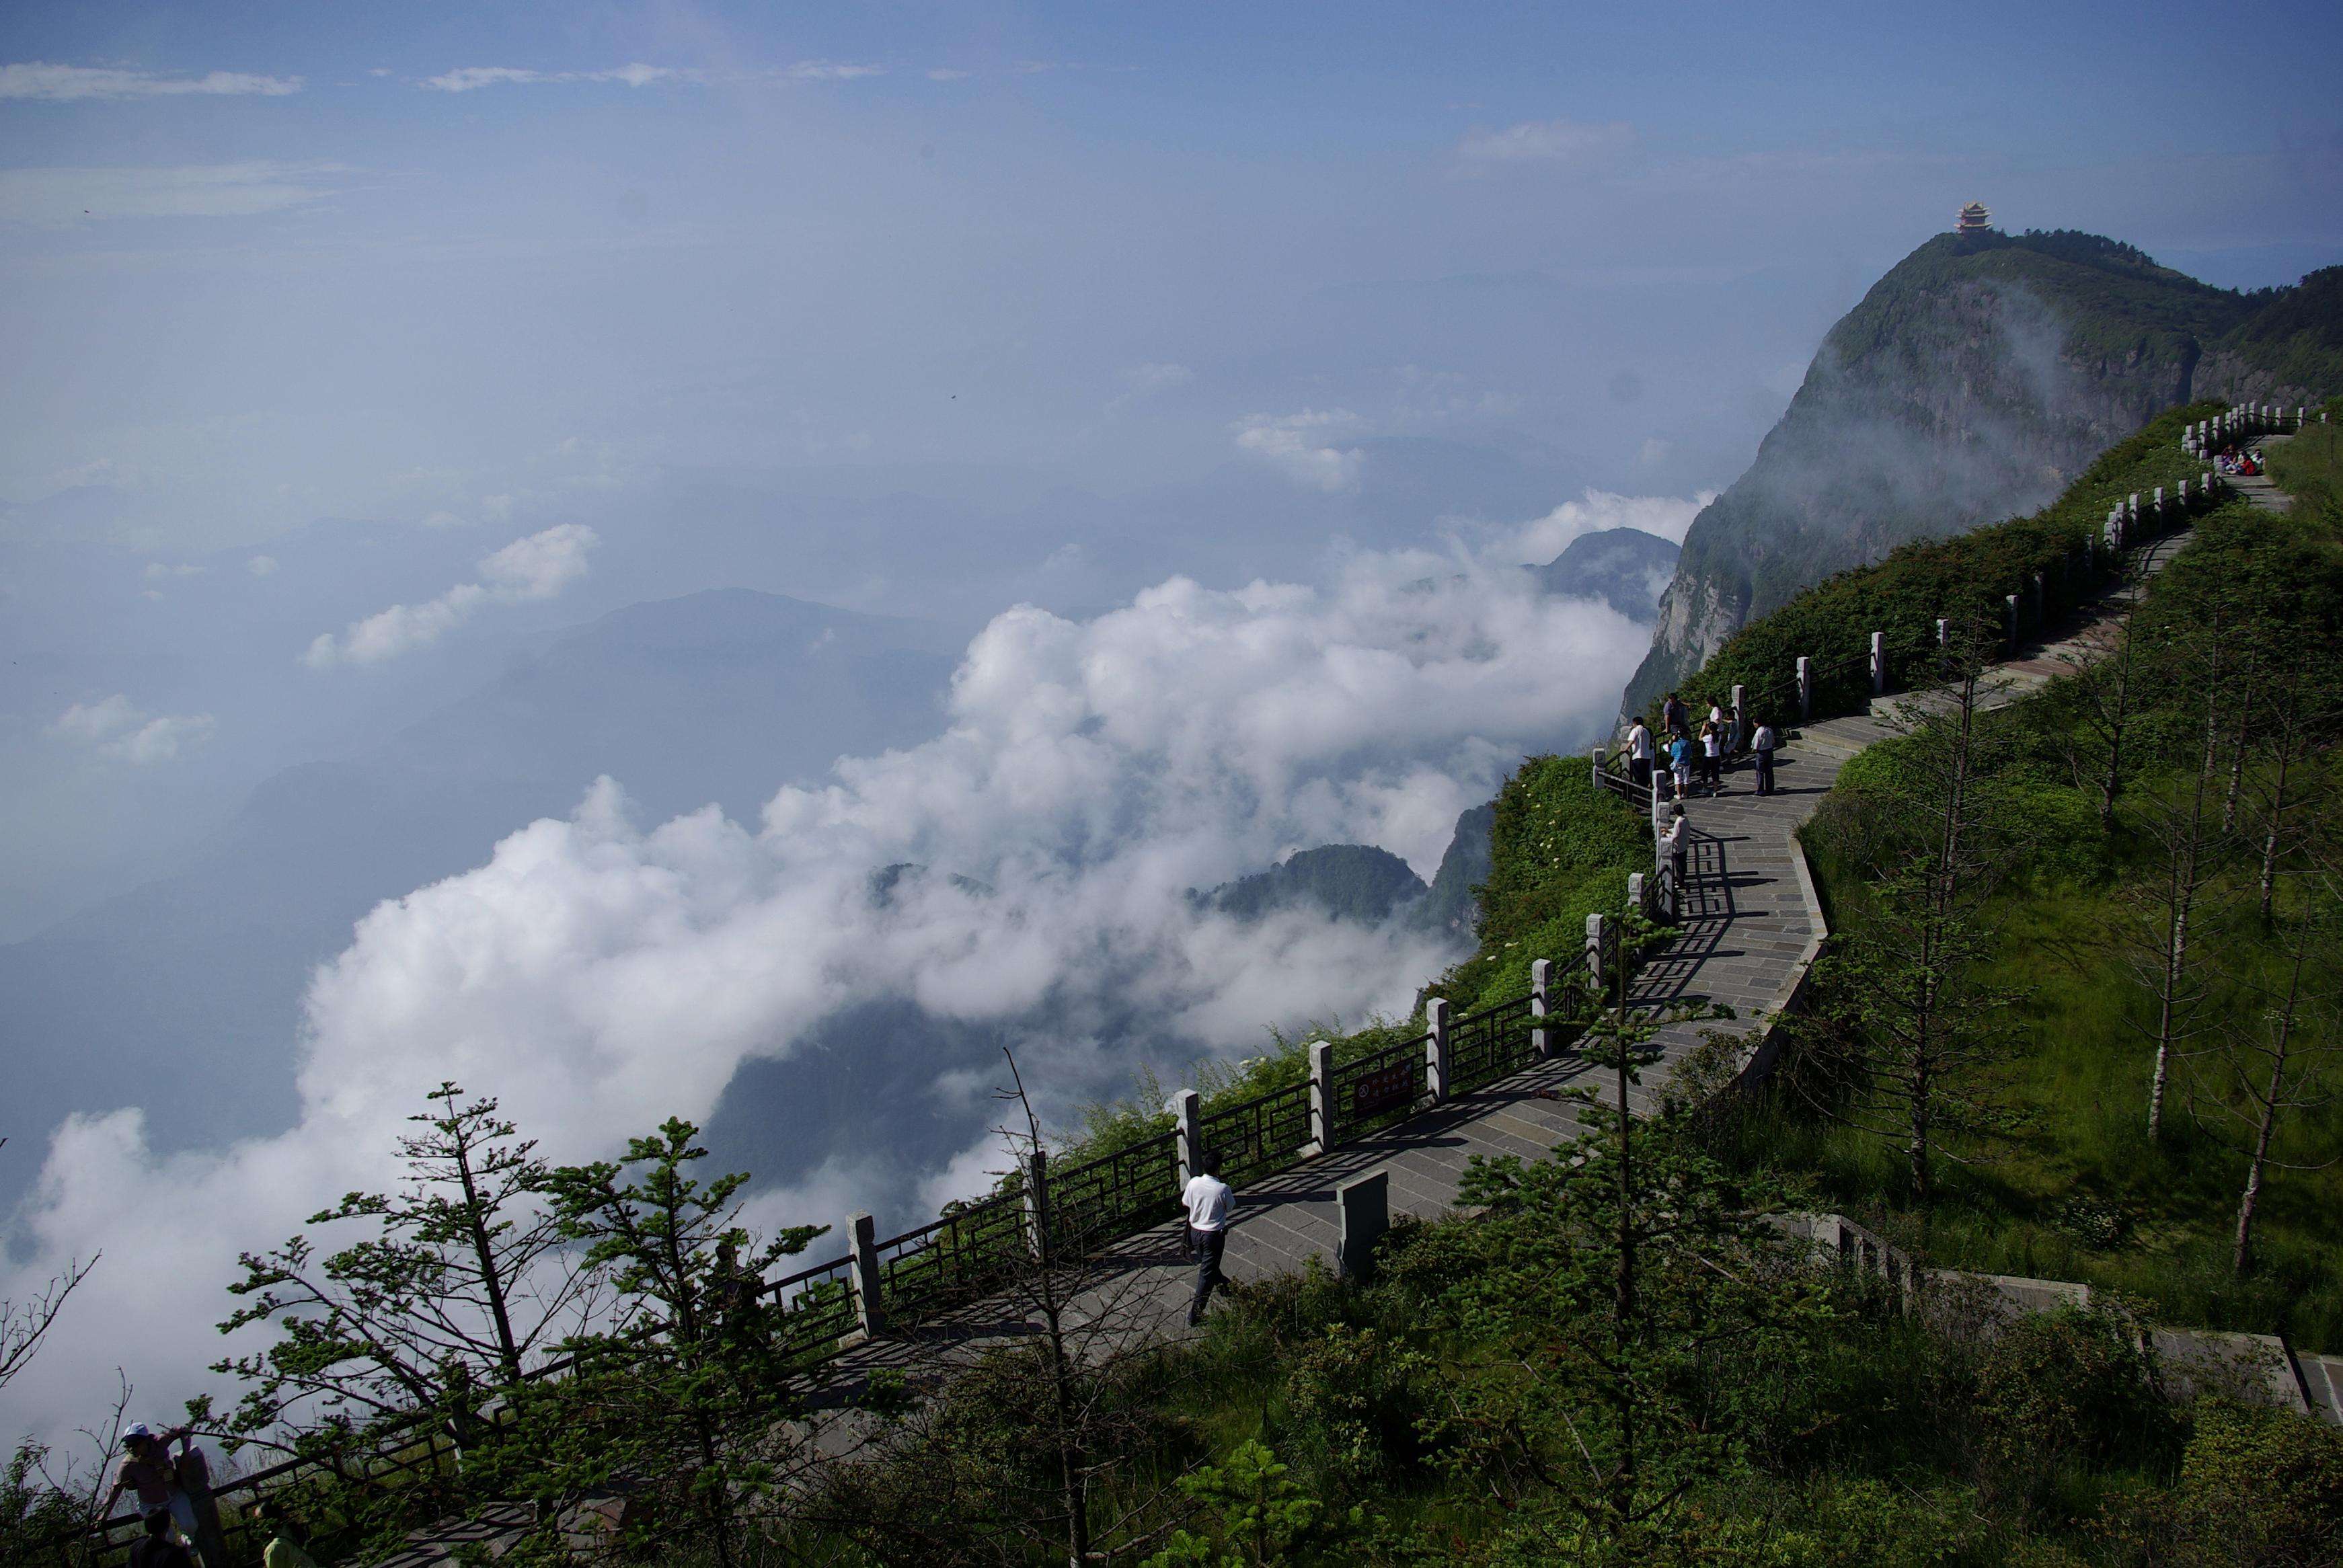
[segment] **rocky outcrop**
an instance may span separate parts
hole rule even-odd
[[[1626,691],[1624,710],[1640,709],[1690,675],[1739,627],[1835,572],[1877,559],[1908,540],[1955,534],[2046,505],[2102,450],[2162,409],[2204,396],[2310,401],[2313,382],[2343,357],[2323,345],[2343,319],[2343,268],[2311,276],[2299,288],[2248,297],[2203,285],[2112,240],[2076,234],[1987,235],[1934,238],[1893,268],[1825,337],[1798,393],[1745,473],[1695,518],[1659,607],[1653,646]]]
[[[1680,547],[1664,538],[1634,528],[1617,528],[1581,535],[1553,561],[1534,571],[1546,592],[1561,597],[1597,599],[1630,619],[1648,623],[1654,619],[1658,598],[1672,577]]]

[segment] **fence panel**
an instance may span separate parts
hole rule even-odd
[[[1450,1082],[1455,1088],[1489,1081],[1519,1069],[1534,1058],[1531,1039],[1531,998],[1526,994],[1453,1020],[1449,1025],[1447,1050]]]
[[[1051,1254],[1081,1253],[1157,1223],[1178,1210],[1177,1131],[1170,1130],[1101,1157],[1051,1171],[1049,1181]]]
[[[1331,1084],[1338,1136],[1353,1136],[1365,1123],[1393,1121],[1413,1109],[1427,1095],[1425,1053],[1430,1036],[1425,1034],[1334,1066]]]
[[[838,1342],[859,1327],[860,1318],[851,1291],[851,1257],[842,1257],[793,1274],[765,1288],[774,1304],[770,1327],[785,1353],[826,1356]]]
[[[1310,1084],[1305,1081],[1204,1115],[1199,1127],[1205,1153],[1220,1155],[1226,1179],[1236,1181],[1264,1173],[1294,1160],[1312,1137],[1310,1111]]]
[[[1015,1191],[952,1211],[935,1221],[879,1244],[881,1306],[890,1323],[904,1323],[966,1303],[997,1285],[1028,1253],[1023,1193]]]

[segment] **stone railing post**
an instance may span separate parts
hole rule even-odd
[[[1531,1010],[1531,1042],[1534,1055],[1543,1060],[1548,1054],[1548,1033],[1544,1023],[1548,1014],[1552,969],[1551,960],[1541,959],[1533,960],[1531,970],[1530,1007]]]
[[[1046,1150],[1038,1147],[1030,1151],[1024,1162],[1023,1208],[1029,1254],[1037,1265],[1046,1268],[1051,1263],[1050,1222],[1048,1194],[1048,1159]]]
[[[2005,596],[2007,647],[2014,655],[2019,645],[2019,613],[2018,596],[2013,593]]]
[[[1338,1222],[1337,1260],[1339,1276],[1353,1280],[1363,1279],[1371,1270],[1373,1246],[1389,1227],[1388,1171],[1378,1170],[1338,1184],[1335,1191]]]
[[[1869,652],[1871,686],[1874,696],[1884,694],[1886,689],[1887,676],[1884,633],[1874,630],[1869,636]]]
[[[2165,487],[2156,486],[2153,492],[2153,506],[2155,513],[2159,521],[2163,519],[2166,514]]]
[[[1312,1146],[1305,1153],[1322,1154],[1335,1146],[1334,1102],[1332,1081],[1333,1049],[1330,1041],[1318,1040],[1311,1043],[1308,1049],[1310,1081],[1310,1110]]]
[[[865,1337],[877,1337],[883,1326],[881,1308],[881,1278],[876,1249],[874,1216],[867,1212],[855,1213],[850,1220],[850,1284],[860,1330]]]
[[[1730,690],[1734,740],[1736,748],[1746,744],[1750,730],[1746,717],[1744,685],[1736,682]]]
[[[1607,995],[1606,964],[1608,949],[1613,930],[1609,917],[1600,913],[1585,916],[1585,957],[1590,991],[1599,1005]]]
[[[1448,1101],[1450,1082],[1447,1040],[1450,1006],[1446,1000],[1433,997],[1426,1004],[1428,1036],[1426,1046],[1426,1064],[1427,1084],[1431,1097],[1435,1103]]]
[[[1805,721],[1811,717],[1813,688],[1811,658],[1807,656],[1797,656],[1795,667],[1800,720]]]
[[[1626,906],[1647,919],[1651,912],[1647,879],[1644,873],[1634,872],[1628,875]]]
[[[1604,767],[1606,757],[1606,748],[1599,742],[1592,745],[1590,751],[1591,771],[1591,788],[1598,791],[1604,787]]]
[[[1197,1091],[1188,1090],[1173,1094],[1166,1106],[1175,1119],[1178,1180],[1183,1190],[1187,1182],[1202,1172],[1203,1153],[1201,1128],[1201,1095]]]
[[[1939,618],[1935,620],[1936,644],[1940,650],[1947,648],[1949,641],[1948,629],[1948,618]]]

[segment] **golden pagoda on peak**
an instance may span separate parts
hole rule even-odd
[[[1971,235],[1984,233],[1991,228],[1991,214],[1983,203],[1973,200],[1964,206],[1957,215],[1955,233],[1958,235]]]

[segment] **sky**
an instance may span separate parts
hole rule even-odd
[[[1628,523],[1674,537],[1749,460],[1834,318],[1974,196],[2005,226],[2104,232],[2225,286],[2268,286],[2343,259],[2343,17],[2330,5],[2153,6],[1289,5],[16,5],[0,24],[0,943],[76,930],[266,815],[302,769],[373,749],[602,614],[705,588],[743,588],[933,623],[960,652],[922,742],[767,781],[759,809],[646,815],[619,779],[577,778],[566,815],[468,822],[451,878],[396,887],[332,940],[241,1071],[290,1091],[284,1125],[216,1132],[173,1119],[169,1086],[92,1065],[70,1118],[7,1134],[7,1291],[102,1249],[106,1271],[0,1414],[0,1432],[65,1430],[117,1363],[160,1409],[196,1390],[233,1251],[277,1240],[326,1194],[371,1181],[417,1086],[451,1073],[498,1090],[561,1158],[608,1152],[649,1094],[705,1118],[752,1064],[804,1062],[820,1021],[889,1000],[1036,1052],[1071,1101],[1122,1082],[1133,1009],[1164,1051],[1241,1055],[1273,1023],[1399,1009],[1452,952],[1423,934],[1292,920],[1248,935],[1180,897],[1319,841],[1382,842],[1430,877],[1454,822],[1526,750],[1584,741],[1643,652],[1643,628],[1578,601],[1541,599],[1522,573],[1591,528]],[[930,1080],[963,1134],[871,1164],[814,1162],[759,1194],[766,1215],[934,1201],[980,1180],[981,1065],[939,1044]],[[874,902],[868,871],[900,860],[966,874],[989,892],[936,879]]]

